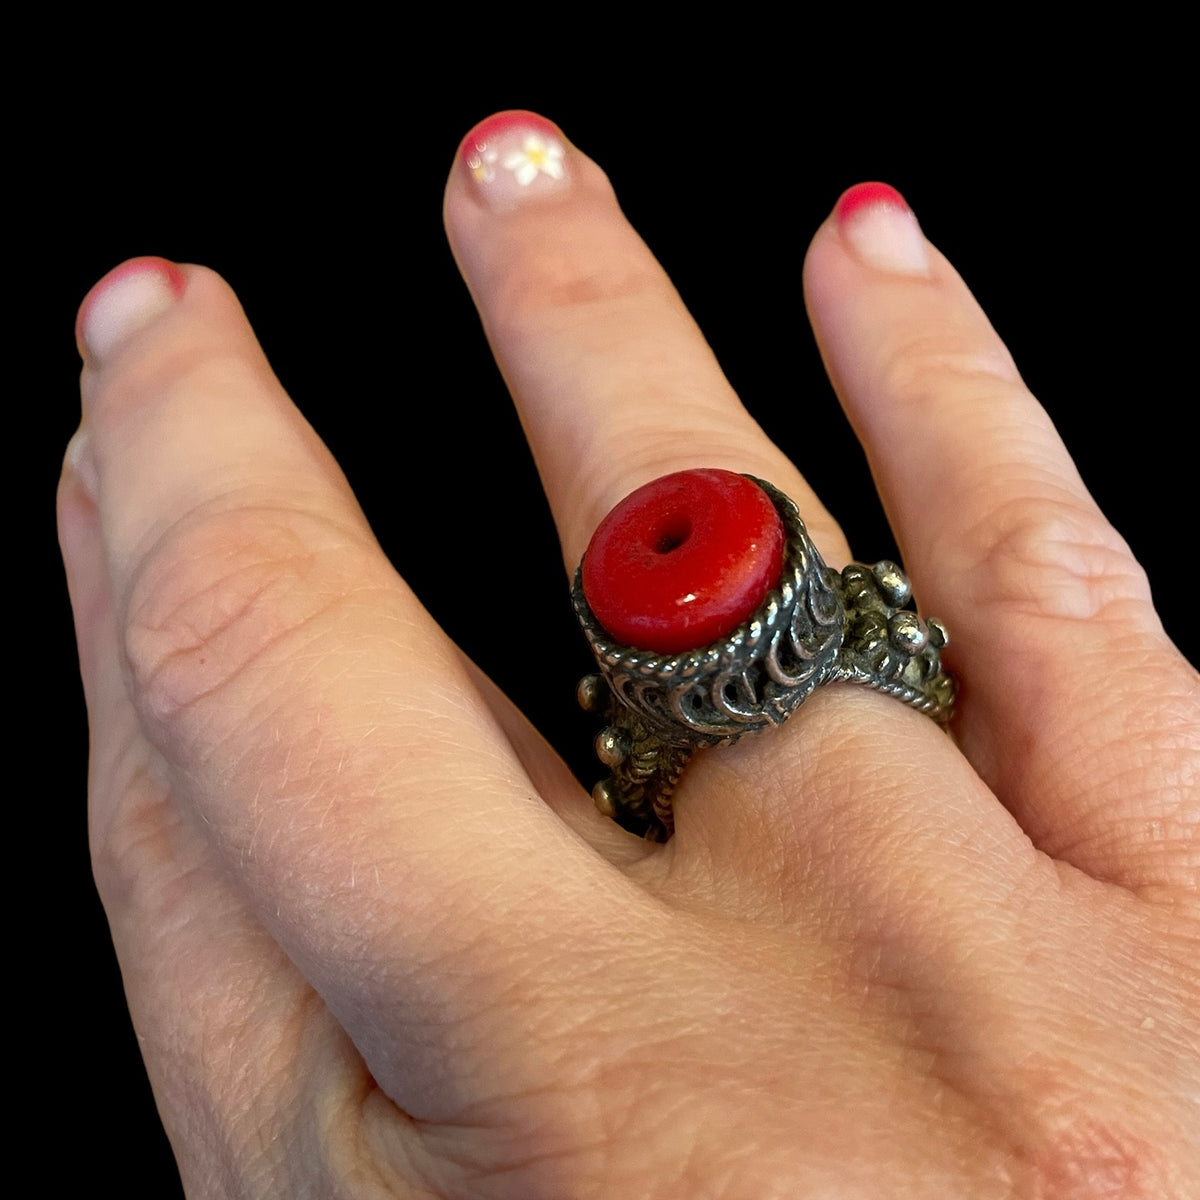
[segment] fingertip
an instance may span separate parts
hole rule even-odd
[[[862,265],[877,271],[905,276],[928,277],[931,273],[931,261],[928,244],[912,209],[901,193],[891,185],[876,180],[857,184],[843,192],[833,208],[832,222],[845,249]]]
[[[91,288],[80,305],[75,324],[75,337],[78,350],[86,365],[98,366],[113,355],[132,335],[169,309],[183,296],[187,285],[187,275],[184,268],[161,257],[141,256],[130,259],[111,270]]]
[[[553,121],[531,110],[513,109],[494,113],[475,125],[460,141],[446,196],[460,192],[475,204],[492,213],[503,214],[569,193],[574,186],[577,158],[568,139]]]
[[[884,205],[902,212],[912,212],[911,207],[899,191],[891,185],[880,181],[869,181],[853,185],[842,193],[834,207],[834,216],[839,224],[844,224],[860,212],[878,205]]]
[[[90,433],[86,426],[80,426],[70,440],[65,452],[62,476],[64,486],[72,481],[78,485],[86,496],[94,503],[99,494],[99,476],[91,441]]]
[[[515,130],[520,132],[535,131],[548,138],[552,137],[566,141],[560,127],[548,118],[532,110],[522,109],[507,109],[494,112],[473,126],[463,138],[459,145],[458,154],[460,160],[470,171],[481,165],[481,160],[491,160],[490,151],[501,137]]]

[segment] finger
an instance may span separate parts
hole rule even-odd
[[[464,141],[446,190],[445,217],[450,241],[524,425],[558,528],[566,566],[573,572],[597,524],[616,502],[642,483],[680,468],[717,467],[755,474],[771,481],[795,499],[818,545],[831,561],[843,562],[848,552],[838,527],[792,465],[767,438],[736,397],[704,339],[661,267],[623,216],[604,173],[543,117],[527,112],[507,112],[485,120]]]
[[[280,1136],[299,1111],[297,1090],[285,1088],[279,1066],[312,1008],[312,992],[260,926],[256,928],[225,882],[205,835],[191,823],[187,809],[173,803],[123,687],[116,626],[93,494],[97,480],[88,431],[82,428],[72,440],[59,490],[59,525],[74,615],[91,735],[89,774],[89,829],[96,883],[107,912],[128,1003],[161,1118],[174,1147],[184,1184],[191,1191],[206,1192],[284,1169],[279,1156],[270,1161],[270,1146],[292,1143]],[[244,1153],[251,1143],[269,1148],[266,1159]],[[212,1054],[214,1042],[228,1053]]]
[[[560,533],[566,565],[573,571],[599,519],[633,487],[677,468],[715,465],[768,478],[795,499],[826,558],[841,565],[850,555],[841,532],[801,477],[743,408],[661,268],[625,220],[603,173],[544,119],[528,113],[505,113],[486,121],[466,138],[447,188],[445,210],[449,237],[529,437]],[[668,863],[697,846],[700,877],[707,854],[735,861],[744,879],[772,872],[778,863],[812,863],[798,848],[899,836],[889,792],[937,779],[957,796],[944,815],[956,831],[931,848],[923,816],[913,811],[907,834],[932,871],[939,860],[949,869],[953,841],[978,835],[979,807],[959,803],[979,785],[940,731],[922,716],[914,725],[893,699],[873,694],[847,699],[840,688],[836,699],[803,708],[783,729],[693,761],[674,795],[676,830]],[[881,780],[870,754],[845,761],[846,729],[850,723],[867,732],[897,723],[918,745],[904,778]],[[778,855],[746,850],[778,844]],[[831,815],[841,833],[824,824]],[[671,866],[672,882],[685,874]]]
[[[839,395],[864,444],[923,606],[948,621],[953,657],[965,681],[957,729],[965,752],[1041,848],[1098,876],[1146,889],[1195,879],[1200,761],[1196,675],[1165,639],[1144,576],[1126,545],[1095,506],[1046,414],[1026,390],[1009,356],[960,278],[922,235],[907,204],[884,185],[864,185],[847,193],[813,243],[806,268],[806,294],[818,340]]]
[[[246,904],[343,1022],[389,1095],[422,1117],[453,1110],[469,1083],[445,1069],[446,1035],[466,1013],[512,1008],[511,965],[564,920],[603,929],[587,891],[609,875],[607,865],[552,816],[478,684],[477,676],[385,563],[330,456],[275,383],[234,297],[211,272],[140,259],[108,276],[85,303],[81,318],[85,421],[100,557],[69,535],[63,543],[80,598],[109,593],[113,615],[109,650],[82,654],[99,710],[131,713],[154,750],[177,803],[190,807]],[[105,838],[127,836],[137,816],[115,788]],[[524,1005],[524,1019],[537,1025],[537,1000]]]

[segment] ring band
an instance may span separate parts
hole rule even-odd
[[[952,717],[956,682],[941,666],[940,653],[948,638],[944,625],[906,608],[912,591],[905,573],[895,563],[851,564],[839,573],[825,564],[807,532],[795,504],[771,484],[747,475],[769,498],[784,528],[783,573],[750,617],[710,644],[679,653],[651,652],[617,642],[599,623],[585,594],[583,561],[575,575],[572,593],[574,609],[600,670],[581,679],[576,696],[586,710],[602,714],[606,724],[595,740],[596,755],[613,774],[592,789],[597,808],[627,828],[655,841],[666,841],[674,831],[671,796],[687,762],[697,750],[731,743],[788,719],[819,686],[846,680],[890,694],[944,725]]]

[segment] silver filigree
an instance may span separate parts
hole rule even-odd
[[[571,590],[575,610],[600,671],[581,680],[577,696],[585,709],[603,714],[606,724],[596,739],[596,755],[613,773],[592,790],[598,808],[625,826],[655,840],[666,840],[674,829],[670,797],[689,758],[699,749],[729,744],[744,736],[784,722],[821,684],[840,681],[860,683],[895,696],[944,724],[952,714],[955,681],[941,669],[940,651],[948,639],[942,623],[923,620],[905,606],[911,598],[910,582],[897,565],[884,561],[870,567],[853,563],[840,573],[826,567],[792,501],[767,482],[748,476],[770,497],[784,525],[786,540],[782,579],[748,620],[718,642],[678,655],[662,655],[619,644],[595,620],[582,589],[582,563]]]

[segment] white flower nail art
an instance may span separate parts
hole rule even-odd
[[[462,149],[463,162],[476,189],[476,194],[488,207],[500,212],[564,191],[572,186],[573,172],[568,144],[551,123],[535,114],[516,111],[499,114],[478,126],[464,141]]]
[[[560,144],[534,133],[530,133],[525,136],[519,149],[515,149],[506,154],[500,165],[511,172],[519,185],[526,187],[542,173],[557,181],[563,178],[563,149]]]

